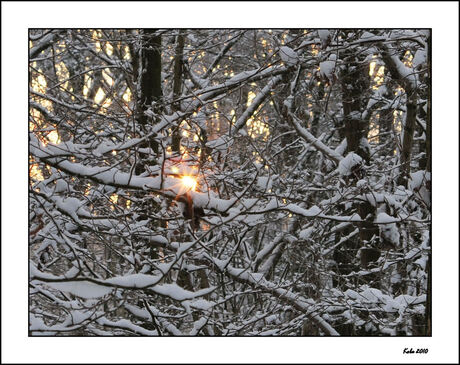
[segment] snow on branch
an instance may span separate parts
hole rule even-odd
[[[333,336],[339,336],[339,333],[316,312],[315,301],[311,299],[302,296],[289,290],[284,289],[277,285],[265,279],[261,273],[255,273],[248,270],[234,268],[225,261],[207,256],[206,259],[216,266],[222,273],[229,276],[236,281],[247,284],[254,288],[258,289],[271,294],[283,301],[288,303],[298,310],[307,314],[309,318],[328,335]]]
[[[342,156],[324,144],[315,137],[305,128],[301,126],[301,122],[294,114],[290,113],[291,118],[290,119],[291,123],[302,138],[306,141],[312,144],[317,150],[321,152],[337,164],[344,158]]]

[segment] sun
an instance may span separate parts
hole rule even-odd
[[[191,176],[184,176],[180,179],[182,180],[182,184],[188,189],[191,190],[195,190],[197,185],[197,183],[196,179]]]

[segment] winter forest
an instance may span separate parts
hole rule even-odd
[[[29,336],[431,336],[431,34],[429,29],[29,29],[29,289]]]

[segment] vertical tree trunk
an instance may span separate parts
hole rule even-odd
[[[161,73],[161,36],[157,34],[155,29],[144,29],[141,33],[141,46],[139,52],[140,55],[139,60],[140,65],[138,79],[138,90],[139,88],[137,121],[142,134],[147,134],[149,130],[149,124],[154,124],[158,122],[158,115],[163,109],[161,103],[162,96]],[[158,152],[158,143],[153,136],[139,146],[142,148],[151,148],[155,156],[151,156],[155,159]],[[145,172],[145,164],[150,156],[144,153],[139,153],[140,160],[136,167],[136,174],[138,175]],[[150,107],[153,112],[154,118],[148,117],[145,113]]]
[[[362,120],[362,112],[367,105],[370,82],[368,75],[368,71],[364,66],[359,54],[345,51],[341,57],[346,64],[340,75],[344,121],[343,128],[343,133],[347,141],[347,152],[352,152],[362,157],[366,163],[370,163],[370,152],[367,140],[367,136],[369,120]],[[351,210],[358,213],[364,222],[358,225],[360,236],[349,239],[336,249],[333,256],[337,266],[337,277],[333,283],[337,286],[342,286],[346,283],[340,277],[360,269],[356,259],[359,248],[365,257],[361,257],[361,264],[366,267],[380,257],[380,251],[376,248],[366,247],[379,232],[378,226],[373,223],[375,216],[375,207],[368,202],[356,202]],[[364,282],[371,283],[373,287],[379,286],[377,278],[369,276],[364,278]],[[341,333],[345,335],[353,335],[354,328],[344,325]],[[352,174],[348,179],[348,184],[354,184],[363,176]],[[356,227],[351,226],[342,232],[343,237],[349,235]],[[342,237],[336,237],[337,242]]]
[[[362,110],[366,107],[368,98],[365,95],[369,88],[369,79],[366,71],[363,67],[357,55],[352,54],[344,53],[344,59],[346,63],[346,68],[342,71],[341,78],[342,101],[344,120],[344,133],[347,140],[347,152],[353,152],[358,154],[367,162],[369,162],[370,156],[369,151],[363,143],[363,139],[367,139],[367,132],[368,127],[367,122],[361,119]]]
[[[180,102],[175,101],[180,97],[181,93],[182,80],[183,72],[183,59],[184,37],[184,31],[180,29],[176,39],[176,44],[174,64],[173,89],[173,98],[172,111],[174,112],[180,110]],[[180,121],[177,126],[173,129],[172,136],[172,151],[178,155],[180,154],[180,144],[181,140],[180,131]]]
[[[403,132],[404,132],[403,139],[402,149],[400,159],[400,173],[398,179],[398,184],[401,185],[407,186],[409,178],[410,170],[411,154],[413,142],[413,137],[415,128],[417,107],[417,101],[416,94],[415,92],[410,96],[406,106],[406,115]]]
[[[162,109],[161,60],[161,36],[157,34],[155,29],[144,29],[139,31],[141,39],[139,49],[136,56],[132,59],[139,61],[133,65],[135,71],[137,67],[137,87],[138,93],[136,113],[136,120],[140,133],[141,137],[147,135],[151,129],[151,126],[157,123]],[[140,175],[147,172],[146,165],[156,162],[159,147],[154,135],[139,145],[140,148],[146,149],[150,148],[153,154],[139,152],[135,168],[135,174]],[[143,211],[148,212],[155,208],[155,204],[149,199],[140,201]],[[154,259],[158,258],[158,253],[155,247],[150,247],[150,258]],[[147,116],[145,113],[150,107],[153,113],[153,117]],[[140,214],[138,219],[143,220],[148,219],[148,215]],[[162,222],[150,222],[153,226]],[[144,194],[140,193],[139,198],[144,198]]]
[[[381,54],[386,66],[393,77],[404,89],[407,95],[406,114],[403,131],[403,140],[400,158],[400,169],[397,181],[398,185],[403,185],[407,187],[410,170],[411,153],[413,142],[413,136],[415,127],[417,112],[417,91],[415,87],[403,73],[401,73],[400,68],[405,66],[398,60],[392,56],[393,50],[389,48],[384,44],[380,44],[378,47],[380,48]]]

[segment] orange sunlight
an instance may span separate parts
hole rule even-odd
[[[191,190],[195,190],[197,185],[197,182],[195,178],[194,177],[185,175],[181,178],[182,182],[182,183],[187,189]]]

